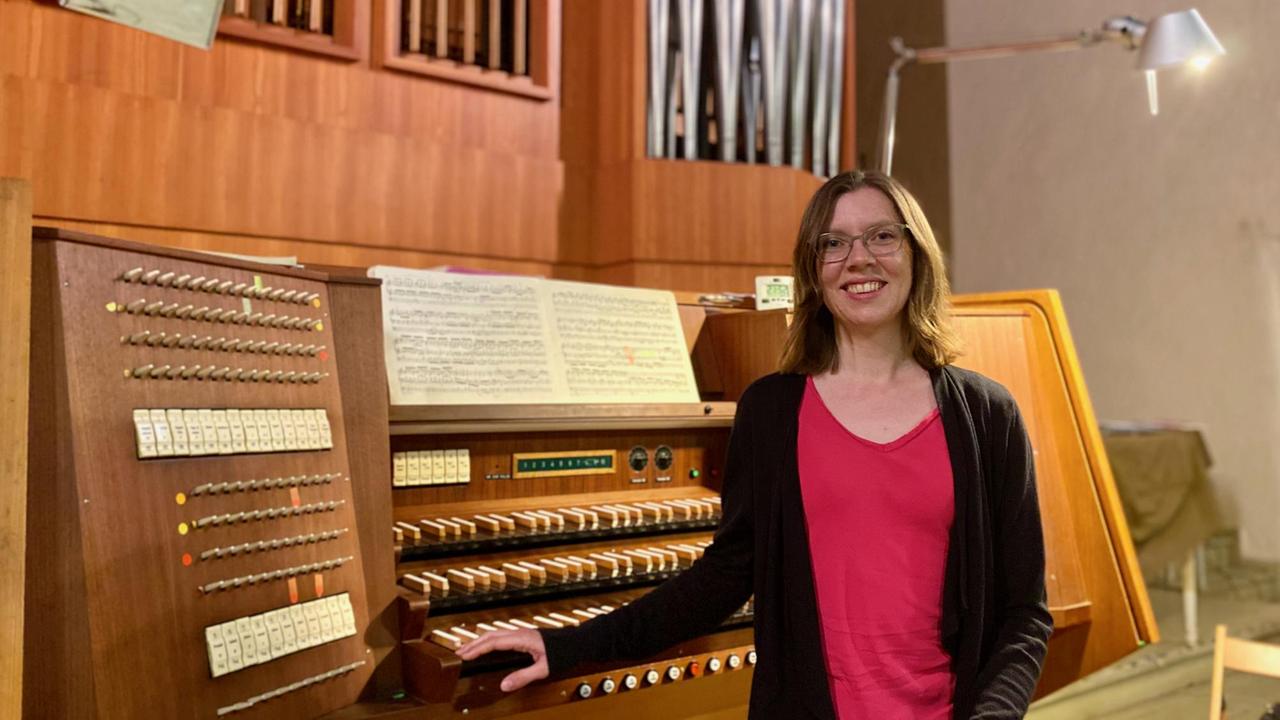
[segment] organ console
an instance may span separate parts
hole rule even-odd
[[[49,229],[33,232],[24,709],[28,717],[298,717],[373,718],[730,717],[744,709],[755,657],[749,602],[715,631],[646,660],[581,668],[505,695],[498,681],[526,659],[501,653],[463,663],[452,650],[471,638],[500,629],[565,627],[611,612],[698,561],[719,522],[723,456],[737,396],[749,381],[771,370],[787,321],[784,313],[707,309],[685,294],[680,309],[703,401],[689,404],[388,406],[378,281],[338,268],[288,268]],[[961,363],[1005,383],[1020,401],[1035,448],[1047,542],[1049,603],[1056,625],[1040,693],[1050,692],[1156,639],[1155,628],[1057,295],[1039,291],[956,298],[957,315],[968,349]]]

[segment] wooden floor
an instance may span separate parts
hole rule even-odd
[[[1196,648],[1185,647],[1180,593],[1152,589],[1151,599],[1164,642],[1146,647],[1124,661],[1064,689],[1034,704],[1028,720],[1084,720],[1095,717],[1110,720],[1175,720],[1208,718],[1213,626],[1225,622],[1232,634],[1280,644],[1280,603],[1232,600],[1221,594],[1207,593],[1200,596],[1199,633],[1208,640]],[[1228,672],[1225,684],[1229,720],[1257,720],[1270,702],[1280,705],[1280,680]]]

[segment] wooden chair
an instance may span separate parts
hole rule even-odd
[[[1210,720],[1221,720],[1222,710],[1224,670],[1231,669],[1280,679],[1280,646],[1237,638],[1228,637],[1226,625],[1217,625],[1215,630],[1214,653],[1211,683]]]

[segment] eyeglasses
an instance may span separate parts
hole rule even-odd
[[[909,230],[907,225],[900,223],[892,223],[871,227],[856,237],[837,232],[828,232],[820,234],[816,239],[817,251],[823,263],[833,263],[844,262],[850,256],[854,243],[860,238],[869,253],[878,257],[893,255],[899,251]]]

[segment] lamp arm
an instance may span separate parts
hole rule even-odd
[[[1013,43],[966,47],[936,47],[917,50],[907,47],[899,36],[892,38],[889,43],[896,56],[887,74],[879,140],[879,152],[877,160],[877,169],[887,174],[891,173],[895,136],[896,119],[901,69],[910,63],[931,64],[1004,57],[1037,52],[1059,52],[1077,50],[1098,45],[1106,40],[1119,41],[1132,51],[1139,46],[1146,29],[1145,24],[1134,18],[1126,16],[1108,19],[1100,29],[1092,30],[1087,29],[1071,35]]]

